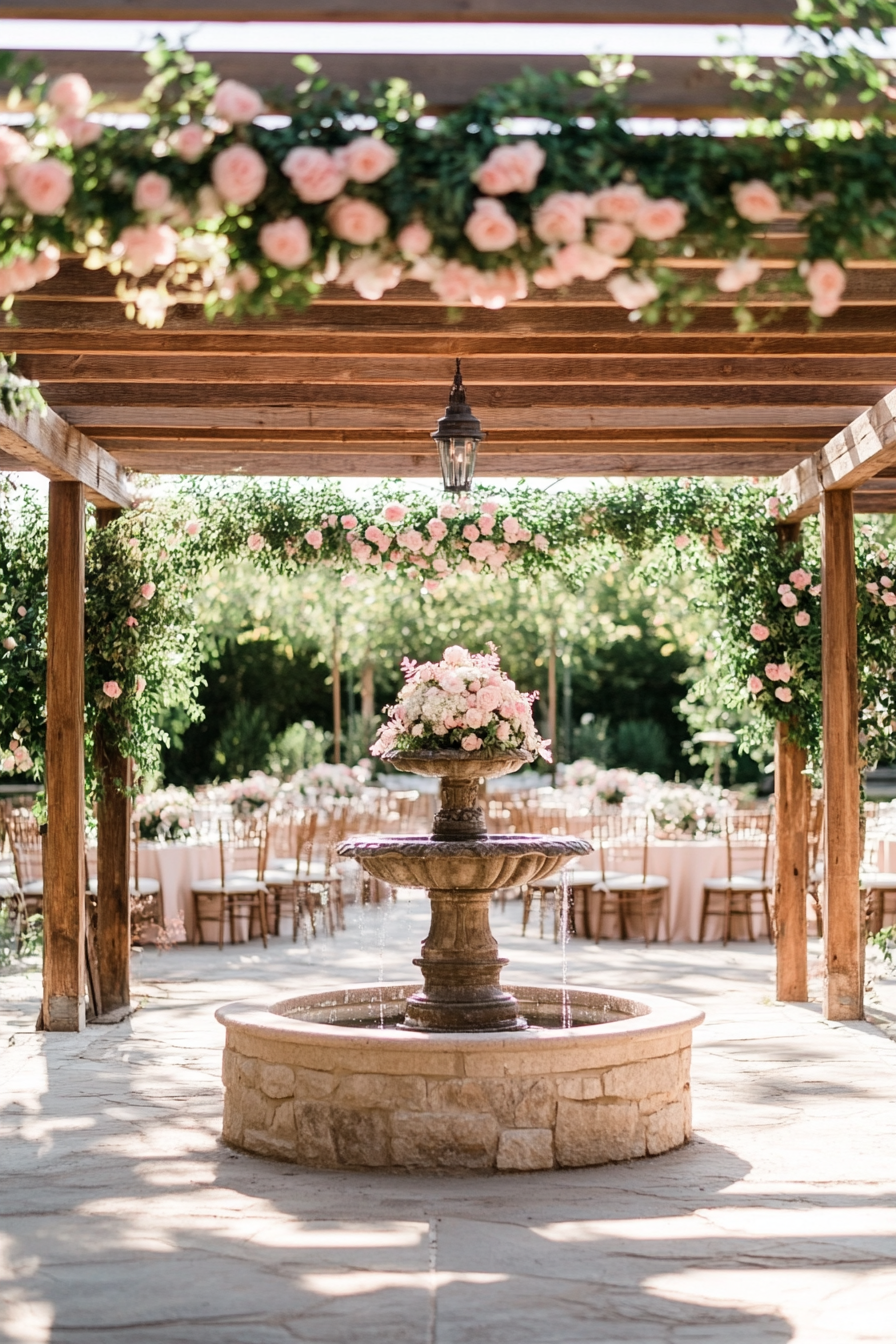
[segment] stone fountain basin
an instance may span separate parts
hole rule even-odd
[[[401,836],[348,840],[338,846],[339,856],[354,858],[372,875],[392,885],[439,890],[482,892],[511,887],[551,875],[573,856],[592,852],[591,843],[578,837],[558,836],[499,835],[476,841],[453,841]]]
[[[566,1002],[574,1026],[540,1026],[524,1032],[427,1033],[396,1029],[407,998],[421,987],[416,984],[363,985],[320,991],[265,1006],[229,1004],[215,1015],[226,1026],[224,1140],[235,1147],[312,1167],[500,1170],[519,1171],[590,1166],[662,1153],[686,1143],[691,1133],[689,1072],[692,1031],[703,1019],[703,1012],[665,997],[625,995],[583,987],[509,985],[524,1015],[534,1022],[560,1022]]]

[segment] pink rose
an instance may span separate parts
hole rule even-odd
[[[488,716],[481,711],[478,707],[472,707],[465,712],[464,721],[465,726],[476,729],[484,726]]]
[[[439,518],[444,519],[451,520],[457,517],[459,510],[454,504],[448,503],[444,503],[438,508]]]
[[[30,146],[26,138],[18,132],[9,127],[0,126],[0,168],[5,168],[26,161],[30,154]]]
[[[896,605],[896,595],[891,591],[887,591],[882,594],[882,600],[885,605],[889,607]]]
[[[441,585],[438,579],[426,579],[423,586],[425,591],[432,593],[439,592]]]
[[[601,189],[590,197],[589,213],[595,218],[604,219],[617,223],[631,224],[640,208],[648,200],[643,188],[636,184],[618,183],[615,187]]]
[[[223,201],[240,206],[249,204],[257,198],[265,185],[267,170],[264,160],[253,148],[244,144],[234,144],[217,154],[212,163],[211,173],[213,185]]]
[[[247,536],[247,546],[250,551],[254,553],[260,552],[264,546],[264,537],[260,534],[254,533]]]
[[[494,543],[487,541],[473,541],[469,547],[469,552],[472,558],[478,562],[485,562],[495,551]]]
[[[752,675],[748,678],[747,685],[749,692],[755,695],[762,691],[763,687],[763,684],[759,677]]]
[[[534,536],[532,540],[535,549],[541,552],[547,552],[549,548],[549,544],[548,539],[543,535],[537,532]]]
[[[253,89],[237,80],[228,79],[221,82],[215,91],[209,110],[215,115],[233,125],[250,123],[264,111],[264,103],[260,95]]]
[[[85,115],[93,95],[91,87],[83,75],[76,73],[70,73],[58,77],[50,86],[46,95],[47,100],[57,113],[68,113],[80,117]]]
[[[794,618],[795,624],[799,627],[807,627],[811,621],[810,613],[801,611],[796,613],[795,614]]]
[[[122,690],[117,681],[111,680],[103,683],[103,692],[110,699],[115,700],[121,696]]]
[[[371,547],[367,544],[358,539],[351,543],[350,551],[353,557],[361,564],[367,564],[371,557]]]
[[[195,536],[200,533],[202,524],[200,520],[196,519],[192,519],[186,523],[185,532],[190,536]]]
[[[653,280],[645,276],[638,279],[624,272],[610,278],[606,286],[615,301],[622,307],[632,311],[641,309],[659,297],[659,289]]]
[[[311,255],[311,242],[308,229],[304,221],[297,216],[266,223],[259,231],[258,239],[260,248],[266,257],[277,265],[288,270],[297,270],[307,263]]]
[[[443,574],[447,572],[449,567],[447,560],[444,557],[438,556],[433,560],[433,569],[438,573]]]
[[[771,662],[765,665],[765,674],[770,681],[779,681],[779,665]]]
[[[51,278],[59,272],[59,250],[54,244],[47,244],[32,263],[32,271],[36,281],[40,282]]]
[[[519,523],[514,517],[510,516],[504,519],[502,523],[502,528],[505,540],[511,543],[515,543],[519,537]]]
[[[499,687],[491,685],[486,685],[477,693],[477,701],[479,708],[487,713],[491,713],[497,709],[501,703],[502,699],[502,691]]]
[[[17,642],[15,638],[11,636],[7,636],[2,642],[2,646],[9,651],[15,649],[17,646]]]
[[[880,582],[882,587],[889,589],[893,587],[893,579],[888,576],[882,576]]]
[[[102,135],[104,129],[102,124],[98,122],[71,115],[63,115],[58,118],[56,124],[56,132],[64,137],[72,147],[76,149],[83,148],[97,141]]]
[[[175,129],[169,137],[169,144],[172,149],[184,162],[193,163],[199,159],[213,139],[213,133],[200,124],[191,122]]]
[[[145,689],[147,684],[146,680],[143,676],[138,674],[135,678],[135,692],[137,696],[142,695]]]
[[[724,266],[716,275],[716,285],[720,292],[727,293],[736,293],[746,286],[757,283],[762,274],[762,265],[758,260],[746,257],[740,257]]]
[[[154,224],[145,226],[129,226],[122,231],[112,250],[115,255],[123,256],[131,273],[138,277],[147,274],[153,267],[170,265],[176,259],[178,236],[168,224]]]
[[[156,585],[152,582],[147,582],[141,586],[140,592],[143,598],[149,600],[155,595],[156,589]]]
[[[681,202],[673,198],[665,198],[648,202],[641,206],[634,217],[633,226],[637,235],[652,241],[662,241],[676,236],[684,226],[686,221],[686,206]]]
[[[473,524],[468,524],[464,526],[462,534],[463,538],[469,542],[474,542],[478,540],[480,536],[479,529]]]
[[[479,274],[477,269],[454,260],[450,260],[440,269],[433,280],[431,287],[434,293],[447,305],[454,306],[469,300],[472,287],[478,282]]]
[[[483,514],[494,516],[497,512],[500,506],[500,501],[496,499],[488,499],[483,502],[481,507]]]
[[[684,534],[679,534],[674,539],[674,546],[680,550],[686,549],[690,542],[690,538]]]
[[[547,244],[560,243],[564,244],[581,242],[584,237],[586,216],[589,209],[589,198],[582,192],[555,192],[546,198],[533,212],[533,229],[537,237]]]
[[[792,700],[792,693],[789,687],[778,687],[775,691],[775,695],[778,700],[789,704]]]
[[[359,246],[369,246],[387,232],[389,221],[385,213],[372,203],[360,198],[342,196],[332,203],[326,212],[326,220],[331,231],[336,237]]]
[[[37,267],[20,256],[12,264],[0,269],[0,294],[5,295],[23,292],[34,286],[38,281]]]
[[[351,284],[359,296],[369,301],[375,301],[381,298],[384,292],[397,286],[402,277],[403,269],[401,262],[384,258],[374,250],[366,250],[360,254],[350,259],[342,268],[338,282],[341,285]]]
[[[609,256],[618,257],[624,255],[629,249],[634,241],[634,232],[627,224],[608,222],[603,222],[596,225],[592,231],[591,239],[594,247],[601,253]]]
[[[818,596],[821,594],[822,588],[821,584],[817,584],[810,587],[808,592],[813,596]]]
[[[493,198],[483,197],[475,200],[473,212],[467,220],[464,229],[465,235],[479,252],[504,252],[518,241],[519,233],[517,225],[501,202]]]
[[[420,532],[415,529],[409,529],[397,535],[396,540],[399,545],[413,552],[418,552],[423,543],[423,538]]]
[[[496,739],[506,743],[510,737],[510,725],[506,722],[501,722],[496,729]]]
[[[162,211],[171,201],[171,187],[170,180],[161,174],[153,172],[148,172],[141,175],[136,182],[133,195],[133,206],[136,211]]]
[[[323,533],[318,529],[309,529],[304,535],[304,539],[308,545],[317,550],[321,547],[323,540]]]
[[[813,262],[806,275],[806,287],[812,297],[811,309],[817,316],[825,317],[833,315],[839,307],[842,295],[846,285],[846,273],[834,260],[824,259]]]
[[[346,530],[352,530],[358,526],[358,520],[354,515],[349,514],[341,516],[340,521],[341,526]]]
[[[446,647],[443,653],[443,661],[450,666],[461,666],[469,661],[470,656],[467,650],[463,646],[457,645]]]
[[[485,513],[482,514],[477,521],[481,533],[488,536],[493,532],[495,525],[495,520],[493,515]]]
[[[471,179],[485,195],[494,197],[514,192],[528,193],[534,190],[538,176],[545,162],[545,152],[535,141],[525,140],[513,145],[502,145],[492,149],[485,161],[471,174]]]
[[[552,266],[546,266],[540,268],[533,273],[532,278],[535,285],[540,288],[550,290],[558,288],[565,283],[563,276]]]
[[[598,251],[585,242],[573,242],[559,249],[554,256],[553,265],[563,284],[567,284],[579,277],[594,282],[604,279],[614,267],[616,261],[613,257]]]
[[[780,501],[778,497],[771,497],[765,500],[765,507],[768,514],[773,517],[779,517],[780,511]]]
[[[799,568],[789,574],[789,578],[792,585],[799,590],[807,588],[811,583],[811,574],[803,569]]]
[[[477,270],[470,284],[470,301],[475,306],[481,306],[490,310],[498,310],[504,307],[507,302],[526,298],[528,292],[525,272],[519,267],[502,267],[492,271],[482,272]]]
[[[355,573],[350,572],[343,575],[341,579],[341,585],[347,587],[352,587],[357,583],[358,577]]]
[[[447,534],[448,530],[444,522],[435,517],[426,524],[426,529],[432,539],[437,542],[441,541]]]
[[[398,155],[393,147],[380,138],[365,136],[356,138],[347,145],[336,150],[333,157],[349,179],[361,184],[373,183],[381,178],[393,168],[398,161]]]
[[[289,179],[296,193],[303,202],[315,204],[331,200],[341,192],[347,179],[346,171],[326,150],[311,146],[302,146],[292,149],[286,156],[280,168]]]
[[[768,638],[769,634],[769,629],[760,623],[756,622],[750,626],[750,633],[753,638],[760,642]]]
[[[386,522],[395,525],[401,523],[406,515],[407,511],[406,507],[398,503],[393,502],[386,505],[383,511],[383,516]]]
[[[778,665],[778,679],[783,682],[789,682],[792,675],[792,671],[789,665],[786,662]]]
[[[479,749],[482,745],[481,740],[474,734],[470,734],[462,738],[461,743],[461,747],[466,751],[473,751]]]
[[[126,619],[125,623],[127,627],[135,627],[138,623],[137,619],[133,615],[129,615]]]
[[[741,217],[753,223],[768,223],[776,219],[781,213],[780,201],[773,189],[761,180],[754,179],[745,183],[732,185],[731,191],[735,209]]]
[[[402,255],[410,259],[414,259],[424,256],[429,250],[433,241],[431,232],[423,223],[416,221],[404,226],[398,234],[396,241],[398,248]]]
[[[795,607],[798,603],[798,598],[796,594],[790,591],[788,591],[781,595],[781,602],[784,607],[789,609]]]
[[[389,545],[389,538],[379,527],[373,526],[369,526],[365,531],[364,535],[366,540],[376,545],[381,553],[387,550]]]
[[[31,213],[39,215],[54,215],[60,212],[70,198],[72,191],[72,170],[67,166],[51,156],[38,161],[15,164],[10,169],[9,176],[15,190],[24,205]]]

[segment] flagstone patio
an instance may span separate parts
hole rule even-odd
[[[568,957],[570,982],[669,994],[703,1006],[707,1023],[696,1031],[693,1072],[695,1139],[687,1148],[661,1157],[589,1170],[469,1177],[313,1172],[231,1151],[221,1145],[220,1028],[213,1007],[230,1000],[271,1000],[338,980],[403,979],[428,922],[425,901],[408,895],[393,906],[349,910],[347,932],[305,946],[284,940],[225,949],[183,947],[135,956],[137,1011],[130,1019],[75,1035],[33,1033],[41,986],[35,969],[0,977],[2,1141],[0,1145],[0,1338],[13,1344],[125,1344],[382,1344],[659,1344],[893,1341],[896,1292],[896,1161],[892,1120],[896,1078],[896,979],[875,979],[870,1009],[883,1025],[824,1022],[819,1007],[774,1003],[774,952],[765,944],[642,946],[572,942]],[[551,941],[519,937],[518,907],[492,919],[514,978],[559,980],[562,950]]]

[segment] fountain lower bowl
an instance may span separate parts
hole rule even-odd
[[[591,1166],[661,1153],[682,1145],[690,1136],[690,1053],[692,1029],[704,1019],[700,1011],[664,997],[625,995],[583,987],[509,985],[531,1027],[525,1032],[420,1032],[399,1028],[406,1001],[419,984],[364,985],[318,991],[263,1007],[231,1003],[215,1014],[226,1027],[224,1139],[234,1147],[312,1167],[501,1170],[516,1171]]]

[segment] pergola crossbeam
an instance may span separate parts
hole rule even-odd
[[[779,496],[791,496],[795,502],[787,515],[786,521],[796,521],[818,511],[824,491],[852,489],[865,484],[896,463],[896,390],[884,396],[868,411],[859,416],[836,435],[817,453],[801,462],[778,480],[777,490]]]
[[[92,502],[120,507],[132,507],[134,499],[126,470],[110,454],[48,408],[43,414],[32,411],[20,417],[13,417],[0,410],[0,447],[19,470],[34,470],[52,481],[82,484],[86,489],[86,498]]]

